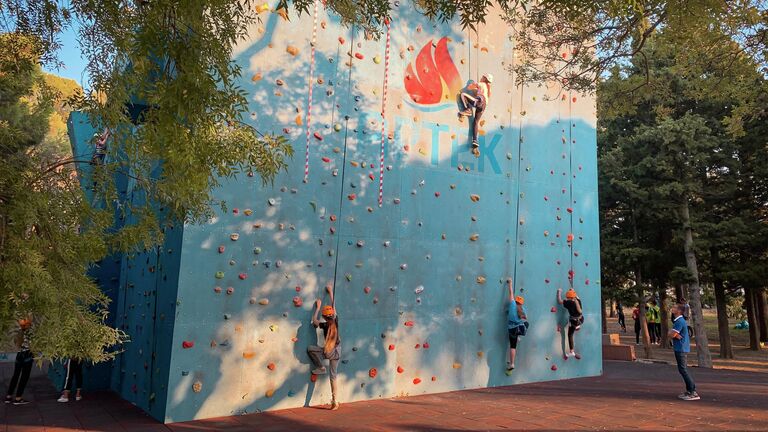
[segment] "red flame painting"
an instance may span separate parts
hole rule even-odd
[[[451,58],[447,45],[449,38],[444,36],[437,43],[433,54],[432,50],[433,44],[431,40],[422,47],[415,61],[415,70],[413,62],[408,65],[404,80],[405,88],[415,103],[422,105],[433,105],[452,101],[462,88],[459,72]]]

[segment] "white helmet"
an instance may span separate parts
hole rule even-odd
[[[488,83],[492,83],[493,81],[493,75],[489,73],[483,75],[482,78],[485,78]]]

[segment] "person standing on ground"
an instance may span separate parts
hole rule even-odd
[[[652,299],[649,303],[646,304],[646,319],[648,326],[648,331],[650,339],[650,343],[653,345],[657,344],[656,328],[657,316],[656,312],[654,308],[655,300]]]
[[[479,148],[478,139],[478,132],[480,124],[480,120],[483,114],[491,94],[491,84],[493,81],[493,74],[484,74],[478,83],[471,83],[460,95],[464,110],[459,113],[460,117],[464,116],[468,117],[474,114],[474,118],[472,128],[472,134],[473,138],[472,145],[473,149]]]
[[[652,298],[651,303],[651,309],[653,314],[654,320],[654,328],[656,344],[659,345],[661,341],[661,321],[660,308],[656,300]]]
[[[75,401],[80,401],[82,397],[81,393],[83,381],[82,368],[83,364],[81,360],[73,358],[71,358],[67,361],[66,368],[66,374],[61,395],[57,402],[69,402],[71,389],[74,386],[76,390],[75,397]]]
[[[323,330],[325,341],[323,346],[312,345],[307,348],[308,354],[315,368],[311,371],[314,375],[326,374],[327,370],[323,363],[323,359],[328,359],[330,372],[329,376],[332,396],[331,410],[337,410],[340,405],[337,401],[337,367],[340,360],[341,349],[338,322],[338,318],[334,306],[335,305],[332,287],[326,285],[326,290],[330,297],[331,304],[322,307],[322,313],[323,321],[318,321],[318,314],[321,310],[322,300],[317,299],[315,303],[315,309],[311,324],[316,328],[320,327]]]
[[[581,325],[584,321],[582,307],[582,303],[575,290],[571,287],[566,293],[566,300],[561,299],[562,289],[558,288],[557,293],[557,301],[569,312],[569,320],[567,325],[568,329],[567,332],[570,351],[564,355],[566,360],[570,357],[574,357],[581,360],[581,356],[575,352],[574,333],[580,329]]]
[[[510,345],[509,354],[509,360],[507,364],[507,372],[508,374],[515,369],[515,361],[517,345],[519,336],[525,336],[528,327],[527,316],[524,307],[524,298],[521,296],[514,297],[512,280],[511,278],[507,280],[509,296],[508,325],[508,333]]]
[[[30,376],[33,365],[33,355],[30,349],[30,342],[32,322],[30,317],[18,319],[18,327],[14,336],[14,342],[19,350],[16,356],[14,366],[14,370],[7,392],[5,399],[5,404],[24,405],[31,403],[22,397],[24,391]]]
[[[641,331],[640,312],[639,305],[638,303],[634,309],[633,309],[632,313],[632,317],[634,321],[634,328],[636,339],[636,345],[640,345],[640,335]]]
[[[681,304],[676,304],[671,311],[673,324],[673,328],[668,333],[668,337],[673,340],[673,347],[678,370],[684,381],[686,387],[686,391],[678,396],[680,399],[688,401],[697,400],[701,399],[696,390],[695,383],[689,373],[687,367],[687,355],[690,351],[690,341],[687,323],[684,317],[685,310],[685,306]]]
[[[618,323],[623,332],[625,333],[627,332],[626,328],[625,317],[623,310],[623,308],[620,302],[617,302],[616,308],[617,312],[618,319]]]

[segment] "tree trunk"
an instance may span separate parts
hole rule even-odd
[[[756,308],[758,323],[758,327],[760,331],[760,336],[759,340],[764,347],[768,342],[768,301],[766,301],[766,292],[765,288],[760,288],[755,290],[756,292]]]
[[[703,318],[698,268],[694,247],[688,200],[686,196],[680,208],[684,234],[684,249],[687,268],[691,274],[692,279],[689,286],[690,304],[697,351],[698,367],[712,368],[713,365]]]
[[[610,299],[608,300],[609,314],[609,318],[615,318],[616,316],[616,310],[614,306],[614,301]]]
[[[687,302],[687,297],[682,283],[679,284],[675,286],[675,290],[676,302],[680,303],[684,298]]]
[[[754,290],[747,288],[745,291],[745,306],[747,310],[747,315],[749,327],[749,350],[759,350],[758,335],[758,329],[755,303],[754,298]]]
[[[734,358],[733,350],[730,336],[729,321],[727,311],[727,298],[725,292],[724,282],[719,274],[719,251],[713,248],[711,253],[712,259],[712,266],[713,282],[715,294],[715,299],[717,312],[718,332],[720,348],[719,357],[725,359],[730,359]]]
[[[606,301],[602,300],[604,301],[601,301],[601,319],[602,333],[605,334],[608,332],[607,325],[606,305]],[[610,300],[609,303],[610,305]]]
[[[664,282],[657,282],[657,286],[659,298],[660,310],[661,332],[661,336],[660,347],[667,348],[669,345],[669,341],[667,335],[669,328],[670,319],[669,312],[668,296]]]

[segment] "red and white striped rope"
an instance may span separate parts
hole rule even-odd
[[[308,183],[309,169],[310,141],[311,129],[312,96],[314,80],[315,58],[315,48],[316,42],[319,0],[315,0],[314,5],[313,30],[312,32],[311,47],[310,70],[308,86],[308,99],[306,119],[306,147],[305,158],[304,183]]]
[[[385,150],[385,145],[387,137],[386,130],[386,107],[388,87],[388,75],[390,56],[390,20],[386,18],[385,23],[387,28],[386,37],[385,59],[384,72],[381,118],[382,125],[381,130],[380,166],[379,181],[379,189],[378,204],[380,208],[383,204],[384,170]]]

